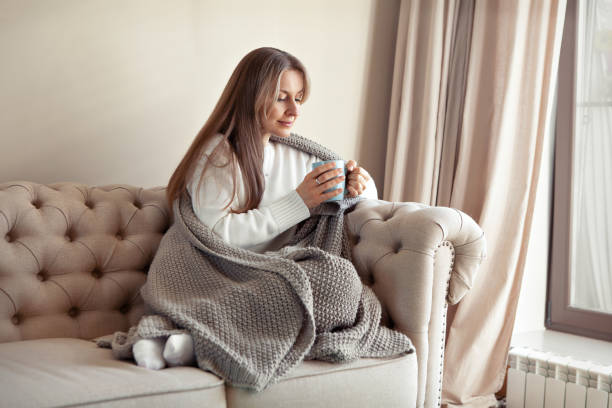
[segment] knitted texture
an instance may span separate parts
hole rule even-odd
[[[132,358],[131,347],[138,339],[164,337],[185,331],[193,336],[197,363],[200,368],[211,371],[231,385],[261,391],[281,378],[304,359],[316,359],[334,362],[346,362],[361,357],[382,357],[412,352],[412,344],[405,335],[380,325],[381,306],[371,289],[362,284],[350,259],[350,250],[343,223],[345,211],[355,205],[358,199],[324,203],[313,210],[311,218],[301,223],[291,243],[276,252],[257,253],[230,245],[200,221],[194,213],[189,195],[184,193],[173,205],[175,221],[163,238],[149,270],[147,281],[140,293],[153,314],[146,315],[127,333],[116,333],[112,342],[113,353],[119,358]],[[290,138],[272,138],[277,142],[284,143],[326,160],[337,160],[337,156],[322,146],[292,133]]]

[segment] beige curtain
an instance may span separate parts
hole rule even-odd
[[[487,239],[488,259],[482,266],[473,289],[449,315],[443,386],[443,402],[451,406],[487,407],[495,403],[494,394],[502,385],[522,277],[532,218],[544,136],[550,126],[565,5],[565,0],[402,0],[399,20],[385,172],[384,199],[396,201],[415,201],[458,208],[471,215],[483,227]]]

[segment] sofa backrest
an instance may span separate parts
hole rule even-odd
[[[74,183],[63,183],[44,185],[28,182],[0,183],[0,342],[53,337],[69,337],[89,339],[121,330],[125,331],[141,317],[144,306],[138,291],[146,279],[146,273],[163,235],[171,223],[171,215],[166,201],[165,188],[146,189],[123,185],[92,187]]]

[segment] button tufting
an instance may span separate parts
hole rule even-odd
[[[36,276],[38,280],[42,282],[47,280],[48,279],[47,274],[44,270],[41,270]]]
[[[14,240],[11,234],[10,233],[5,236],[5,240],[10,243],[11,242]]]
[[[91,273],[91,274],[94,278],[98,279],[102,277],[102,272],[97,268],[95,268]]]
[[[142,204],[138,201],[136,201],[132,204],[138,209],[141,209],[142,208]]]
[[[396,244],[394,248],[394,253],[396,253],[396,254],[400,252],[402,248],[401,242],[397,244]]]
[[[17,315],[12,316],[11,321],[14,325],[17,325],[21,323],[21,321],[20,316],[16,314]]]
[[[120,232],[116,234],[116,239],[119,240],[123,240],[123,236]]]
[[[131,307],[130,306],[129,304],[124,304],[126,305],[121,306],[119,310],[122,314],[125,314],[129,312]]]
[[[40,200],[36,200],[32,202],[32,204],[36,209],[40,209],[42,205],[41,201]]]
[[[371,273],[368,277],[368,284],[369,286],[373,286],[375,282],[374,275],[372,274]]]
[[[355,237],[354,235],[353,241],[353,245],[355,245],[359,244],[359,243],[361,239],[362,238],[358,235],[356,235]]]
[[[67,241],[72,241],[76,240],[76,235],[75,231],[71,228],[69,228],[67,232],[65,237]]]
[[[68,315],[73,318],[75,318],[79,313],[79,309],[77,307],[73,307],[68,310]]]
[[[90,209],[93,209],[94,207],[94,203],[92,201],[88,200],[85,202],[85,206]]]

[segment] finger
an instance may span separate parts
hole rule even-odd
[[[364,168],[360,167],[356,167],[351,173],[352,174],[359,174],[363,176],[367,183],[371,178],[370,174]]]
[[[348,182],[352,184],[354,183],[356,185],[354,186],[361,185],[365,188],[365,187],[367,183],[366,179],[361,175],[349,175],[348,178]]]
[[[344,178],[342,169],[337,169],[328,170],[328,171],[316,177],[316,181],[317,179],[320,185],[321,184],[327,181],[336,177],[340,177],[340,176]]]
[[[310,176],[310,178],[314,179],[321,175],[322,174],[336,167],[334,162],[330,162],[319,166],[315,168],[311,171],[307,177]]]
[[[348,182],[347,189],[348,191],[354,190],[358,196],[359,195],[365,190],[365,185],[361,183],[352,180]]]
[[[323,191],[324,191],[337,185],[341,183],[345,180],[345,176],[339,176],[331,179],[319,185],[318,190]]]
[[[364,176],[365,177],[370,177],[369,172],[362,167],[355,167],[351,174],[360,174]]]
[[[347,191],[348,191],[350,196],[354,197],[357,196],[357,191],[351,186],[347,186]]]
[[[357,162],[356,161],[351,159],[351,160],[348,161],[346,165],[347,169],[349,172],[354,170],[357,166]]]
[[[354,173],[351,173],[347,176],[349,180],[361,180],[365,182],[366,180],[365,176],[362,174],[357,173],[353,172]]]
[[[342,193],[343,189],[344,188],[340,187],[338,188],[333,190],[329,192],[325,193],[322,194],[321,197],[323,200],[324,201],[328,199],[336,196]]]

